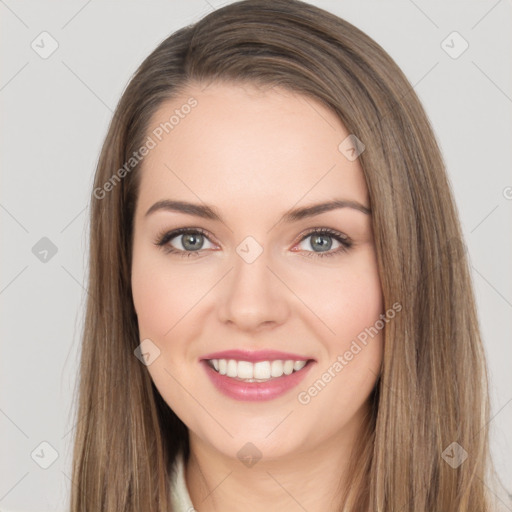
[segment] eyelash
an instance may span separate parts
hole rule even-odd
[[[204,236],[209,239],[209,234],[204,230],[200,228],[181,228],[171,231],[162,231],[156,237],[153,243],[162,248],[166,254],[175,254],[182,257],[191,257],[199,255],[203,250],[194,251],[183,251],[167,245],[169,241],[183,234],[199,234]],[[322,258],[337,255],[346,252],[352,247],[353,243],[347,236],[337,231],[327,228],[315,228],[301,235],[302,237],[298,243],[302,242],[307,238],[314,234],[327,235],[333,238],[341,244],[340,247],[333,251],[323,252],[306,251],[308,257],[318,257]]]

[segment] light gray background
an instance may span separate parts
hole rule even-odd
[[[165,38],[178,28],[196,21],[222,3],[204,0],[184,1],[28,1],[0,0],[1,68],[0,80],[1,164],[0,219],[2,230],[0,290],[1,321],[0,396],[0,512],[66,511],[71,485],[71,450],[74,431],[73,396],[84,307],[87,260],[88,201],[95,166],[113,109],[137,65]],[[422,100],[441,145],[456,198],[467,243],[490,372],[492,400],[492,449],[498,471],[512,492],[512,310],[511,241],[512,179],[511,170],[512,56],[511,32],[512,6],[510,1],[340,1],[316,0],[311,2],[348,20],[379,42],[402,68]],[[446,53],[440,43],[455,30],[469,43],[469,48],[455,60]],[[30,47],[43,30],[49,32],[60,46],[45,60]],[[32,246],[46,236],[57,246],[57,253],[44,264],[32,253]],[[50,443],[59,456],[48,469],[42,469],[31,456],[43,463],[52,453],[42,442]]]

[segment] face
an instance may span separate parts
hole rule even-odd
[[[355,434],[379,372],[382,355],[382,327],[383,302],[377,266],[366,183],[358,159],[348,158],[338,147],[349,135],[335,114],[316,101],[280,88],[259,89],[245,85],[212,84],[205,88],[195,84],[181,97],[162,105],[153,118],[149,134],[156,143],[144,159],[134,224],[132,287],[140,334],[154,359],[146,368],[164,400],[189,428],[190,435],[212,449],[234,458],[247,441],[253,443],[264,457],[280,457],[298,451],[320,449]],[[177,111],[181,113],[164,136],[157,129]],[[311,210],[311,206],[339,201],[338,208]],[[197,101],[193,108],[183,108],[191,96]],[[244,382],[240,378],[266,379],[273,377],[265,382]],[[183,209],[174,202],[195,204]]]

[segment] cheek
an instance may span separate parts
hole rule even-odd
[[[368,267],[362,271],[355,271],[338,282],[335,290],[332,290],[333,308],[329,312],[334,329],[343,340],[356,337],[366,329],[374,325],[383,311],[383,304],[380,280],[376,271],[372,267]]]
[[[155,278],[156,269],[152,267],[149,268],[141,264],[143,262],[135,262],[132,271],[132,291],[135,308],[141,333],[141,337],[146,337],[161,336],[164,331],[170,328],[172,319],[171,316],[174,310],[172,302],[173,294],[168,293],[167,283],[166,279],[162,276],[158,279]]]
[[[303,386],[298,397],[299,403],[305,405],[309,414],[320,415],[324,420],[324,428],[328,431],[336,432],[341,425],[356,417],[368,398],[377,380],[383,356],[383,329],[374,327],[382,324],[380,317],[383,312],[380,283],[378,276],[367,274],[360,276],[354,274],[343,281],[337,282],[336,290],[329,290],[332,301],[331,307],[326,307],[318,313],[334,333],[326,331],[320,340],[324,347],[325,353],[314,374]]]
[[[302,293],[308,297],[307,304],[315,314],[315,318],[321,319],[322,325],[315,321],[320,327],[317,331],[326,355],[318,369],[315,378],[319,378],[325,383],[329,382],[327,391],[322,393],[323,398],[316,403],[336,404],[341,407],[340,411],[355,410],[364,400],[373,387],[379,371],[383,352],[383,328],[384,324],[380,318],[384,310],[381,286],[374,252],[369,247],[366,252],[360,251],[356,258],[345,260],[334,273],[331,267],[326,273],[315,274],[315,280],[308,280],[303,285]]]
[[[148,251],[135,249],[133,258],[132,271],[132,294],[140,331],[141,337],[154,337],[160,340],[191,309],[208,288],[206,283],[202,284],[193,278],[194,273],[193,266],[183,266],[176,272],[176,266],[170,265],[165,253],[157,254]]]
[[[380,316],[384,313],[381,285],[374,256],[370,255],[367,263],[359,268],[355,267],[337,283],[337,292],[332,290],[331,295],[336,303],[329,318],[336,335],[330,338],[328,349],[330,354],[329,361],[340,363],[334,368],[330,367],[332,373],[339,375],[332,389],[333,394],[330,398],[343,409],[349,410],[356,407],[364,401],[373,387],[378,375],[383,353],[383,336],[385,325]],[[335,387],[340,391],[337,395],[334,391]]]
[[[353,258],[342,261],[337,269],[329,268],[317,269],[313,272],[303,272],[300,283],[297,280],[297,294],[304,298],[308,306],[322,324],[317,332],[322,335],[328,346],[339,349],[365,329],[375,324],[383,310],[382,291],[375,256],[373,252],[369,246],[367,251],[361,251]]]
[[[182,418],[188,418],[190,404],[179,383],[187,382],[187,376],[181,364],[174,365],[169,351],[173,344],[175,349],[186,349],[169,342],[174,338],[179,339],[186,322],[180,323],[180,321],[197,301],[197,295],[204,292],[196,286],[190,286],[190,273],[179,271],[171,271],[171,266],[164,253],[160,254],[140,246],[134,246],[131,281],[133,300],[138,321],[140,340],[150,338],[158,347],[159,355],[147,368],[153,382],[166,403]],[[192,387],[187,383],[187,388]]]

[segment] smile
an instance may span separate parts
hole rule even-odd
[[[281,360],[250,362],[241,360],[225,359],[203,359],[201,363],[214,387],[226,397],[239,401],[264,401],[274,399],[285,394],[297,386],[305,377],[315,362],[314,360]]]
[[[278,378],[301,370],[307,363],[307,361],[300,360],[284,360],[260,361],[255,363],[248,361],[229,359],[212,359],[207,361],[210,366],[221,375],[247,382],[265,382],[273,378]]]

